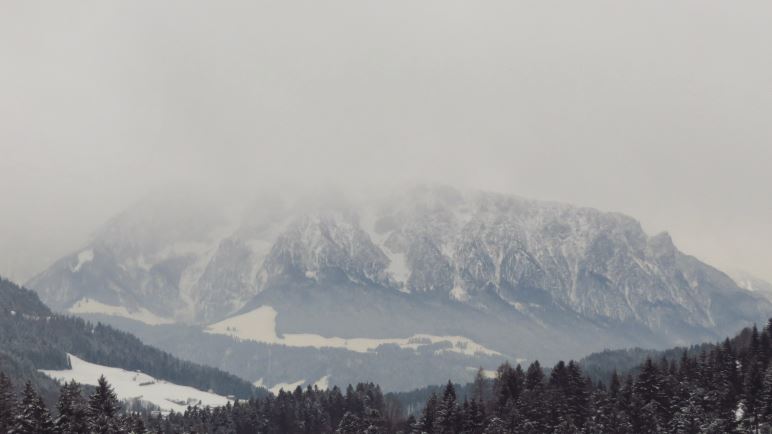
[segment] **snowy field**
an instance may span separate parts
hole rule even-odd
[[[293,347],[339,348],[362,353],[369,352],[382,345],[392,344],[407,349],[417,349],[423,346],[446,342],[452,345],[448,348],[437,350],[438,355],[445,352],[454,352],[471,356],[479,354],[491,356],[501,356],[501,354],[485,347],[467,338],[459,336],[438,336],[423,334],[417,334],[407,338],[390,338],[386,339],[326,337],[315,334],[285,334],[280,338],[276,332],[276,323],[277,311],[270,306],[262,306],[249,312],[235,316],[211,325],[205,329],[206,333],[227,335],[240,339],[272,344],[278,344]]]
[[[126,318],[142,322],[149,325],[156,325],[169,324],[173,322],[172,320],[160,317],[143,308],[133,311],[129,311],[126,307],[109,305],[100,302],[89,298],[82,298],[71,307],[68,312],[74,314],[100,314]]]
[[[267,389],[277,396],[282,389],[286,392],[292,392],[299,386],[303,387],[309,384],[304,379],[291,383],[278,383],[270,387],[264,383],[262,378],[252,383],[257,387],[262,387]],[[325,390],[329,389],[329,375],[326,375],[310,385],[321,390]]]
[[[187,386],[183,386],[156,379],[150,376],[139,372],[104,366],[87,362],[73,355],[68,354],[72,369],[62,370],[40,370],[45,374],[52,378],[61,382],[68,382],[73,380],[79,383],[96,386],[100,376],[104,375],[114,390],[119,400],[128,400],[135,399],[156,405],[164,411],[184,412],[188,406],[223,406],[229,401],[226,397]]]

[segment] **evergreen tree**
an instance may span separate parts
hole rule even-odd
[[[615,371],[612,380],[612,386],[608,392],[598,391],[593,395],[594,407],[594,417],[592,421],[592,425],[587,431],[593,433],[600,433],[619,434],[631,432],[632,428],[627,413],[620,409],[617,399],[620,387],[618,376]],[[612,395],[612,389],[616,391]]]
[[[532,363],[529,366],[526,373],[525,384],[525,388],[528,390],[534,390],[543,387],[544,378],[544,374],[538,360]]]
[[[123,423],[124,429],[126,433],[131,434],[147,434],[148,432],[145,426],[143,419],[138,415],[133,414],[126,417]],[[191,430],[194,432],[197,430]]]
[[[695,397],[691,397],[688,401],[681,406],[676,413],[671,423],[671,431],[677,434],[699,434],[703,432],[703,427],[706,422],[706,416],[701,406],[696,401]]]
[[[659,391],[659,381],[658,372],[651,359],[647,358],[635,383],[634,388],[634,393],[637,399],[647,405],[652,402],[655,406],[658,399]]]
[[[367,428],[367,424],[364,423],[361,419],[351,412],[346,412],[338,425],[336,430],[336,434],[359,434],[363,432]]]
[[[567,407],[567,415],[575,426],[580,428],[583,427],[587,417],[588,409],[588,396],[587,383],[583,377],[580,368],[576,362],[570,361],[566,368],[567,384],[565,392]]]
[[[568,374],[565,363],[561,360],[554,366],[552,370],[550,375],[549,386],[555,389],[562,390],[566,390],[568,387]]]
[[[434,429],[434,424],[438,403],[438,398],[436,394],[432,393],[423,411],[421,416],[416,424],[413,428],[413,433],[419,434],[422,433],[432,433]]]
[[[120,407],[115,393],[104,376],[100,376],[95,392],[89,399],[87,413],[87,423],[89,431],[96,434],[115,434],[120,433],[120,428],[117,417]]]
[[[58,415],[54,422],[57,432],[64,434],[72,434],[83,433],[87,431],[86,416],[86,405],[81,393],[80,387],[75,381],[63,385],[60,390],[60,395],[57,404]]]
[[[762,421],[768,424],[772,424],[772,364],[767,369],[763,378],[762,390],[758,405],[759,409],[758,413],[762,419]]]
[[[488,381],[485,376],[485,372],[482,367],[479,367],[475,376],[472,388],[472,398],[480,402],[485,402],[488,398]]]
[[[507,418],[510,412],[523,389],[524,385],[524,374],[519,366],[515,369],[505,362],[498,368],[496,379],[494,383],[494,389],[497,400],[496,409],[500,417]]]
[[[743,382],[743,402],[745,409],[743,417],[743,424],[749,429],[757,430],[760,416],[759,399],[760,401],[763,382],[763,375],[762,368],[755,355],[751,354],[747,364]]]
[[[30,382],[26,382],[25,386],[19,406],[16,414],[14,426],[9,432],[13,434],[55,434],[54,426],[49,413],[44,404],[41,398],[34,390]]]
[[[0,372],[0,433],[6,433],[13,427],[15,416],[15,402],[13,385],[9,378],[4,373]]]
[[[488,423],[484,431],[484,434],[508,434],[511,432],[508,428],[505,422],[501,419],[497,417],[493,417]]]
[[[459,424],[458,416],[459,412],[456,397],[455,389],[452,383],[448,381],[441,400],[438,405],[435,414],[435,418],[432,432],[436,434],[452,434],[456,432]]]
[[[469,409],[466,413],[466,417],[465,432],[473,434],[480,433],[485,425],[484,403],[479,402],[475,399],[473,399],[469,404]]]

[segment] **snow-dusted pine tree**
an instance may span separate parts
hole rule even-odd
[[[116,394],[108,383],[105,377],[101,376],[98,381],[98,385],[94,394],[90,396],[88,405],[87,416],[87,421],[90,432],[97,434],[116,434],[120,432],[120,425],[117,416],[120,409]]]
[[[60,389],[60,396],[57,405],[58,416],[55,420],[55,426],[58,432],[62,434],[75,434],[87,432],[86,415],[86,404],[85,400],[82,396],[80,387],[75,381],[63,385]]]
[[[9,432],[13,434],[55,434],[53,422],[47,409],[41,398],[34,390],[29,380],[25,385],[21,400],[19,403],[14,425]]]
[[[14,396],[13,385],[9,378],[4,373],[0,372],[0,433],[5,433],[9,431],[13,425],[15,414],[15,400]]]

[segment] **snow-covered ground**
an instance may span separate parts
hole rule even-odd
[[[188,406],[223,406],[229,401],[226,397],[209,392],[205,392],[188,386],[183,386],[156,379],[144,373],[90,363],[68,353],[72,369],[63,370],[41,370],[41,372],[54,379],[64,382],[75,381],[82,384],[97,385],[99,376],[104,375],[120,400],[127,400],[136,399],[156,405],[164,411],[184,412]]]
[[[77,258],[78,262],[72,269],[73,272],[78,272],[83,265],[90,262],[94,260],[94,252],[91,248],[78,253]]]
[[[145,323],[149,325],[155,325],[168,324],[173,322],[171,319],[163,318],[154,314],[146,309],[142,308],[136,311],[130,312],[126,307],[109,305],[100,302],[89,298],[83,298],[74,304],[67,312],[74,314],[100,314],[127,318]]]
[[[479,354],[491,356],[501,356],[502,354],[487,348],[467,338],[459,336],[437,336],[425,334],[418,334],[405,338],[389,338],[385,339],[324,337],[316,334],[285,334],[280,338],[276,333],[276,323],[277,311],[270,306],[262,306],[249,312],[235,316],[209,326],[205,329],[206,333],[227,335],[240,339],[272,344],[277,344],[294,347],[339,348],[362,353],[369,352],[382,345],[393,344],[406,349],[417,349],[423,346],[446,342],[451,344],[451,347],[437,350],[437,354],[448,352],[453,352],[471,356]]]
[[[299,386],[304,386],[308,383],[303,379],[292,383],[281,382],[269,387],[265,384],[262,378],[254,382],[255,387],[262,387],[266,388],[274,394],[278,394],[280,390],[291,392],[295,390]],[[324,391],[329,388],[329,375],[326,375],[310,385]]]

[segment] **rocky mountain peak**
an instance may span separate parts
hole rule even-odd
[[[656,334],[670,327],[699,330],[732,329],[763,311],[768,305],[741,304],[739,309],[716,301],[749,295],[721,272],[679,252],[668,233],[648,237],[637,220],[621,214],[494,193],[421,186],[391,195],[370,197],[366,200],[305,201],[298,204],[265,197],[248,206],[239,219],[223,220],[217,210],[188,216],[195,207],[178,206],[167,214],[157,202],[146,212],[132,209],[110,222],[91,244],[54,265],[29,283],[55,308],[66,310],[85,297],[110,305],[119,305],[185,321],[211,322],[233,314],[266,291],[279,293],[296,287],[311,287],[320,292],[338,286],[378,289],[408,303],[428,299],[479,312],[501,311],[528,318],[540,327],[565,315],[595,324],[631,324]]]

